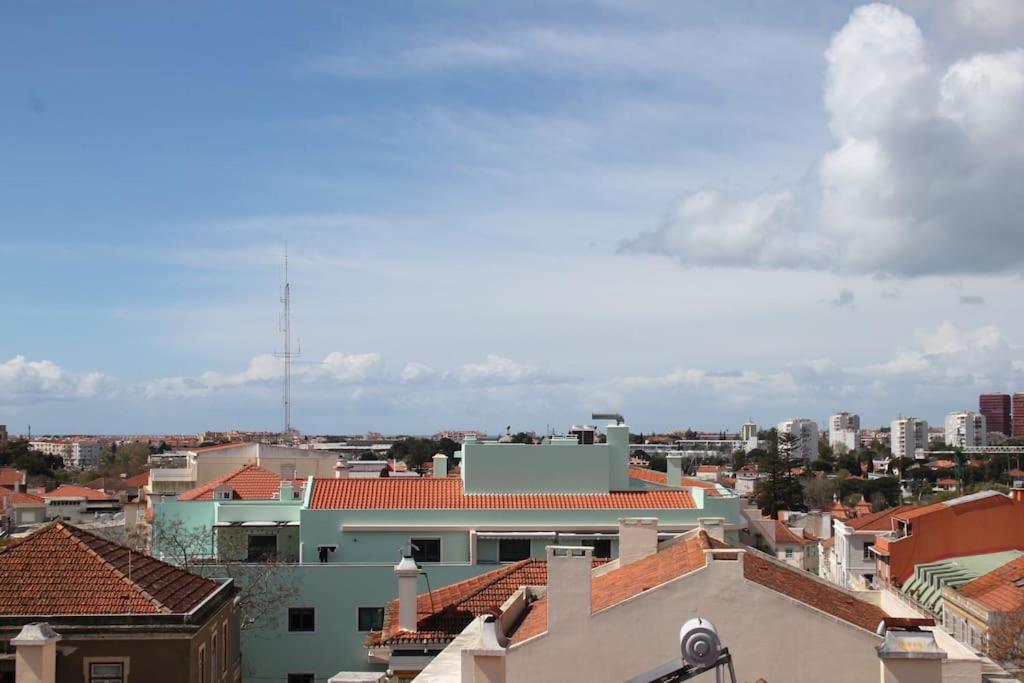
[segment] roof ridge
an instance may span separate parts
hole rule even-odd
[[[58,521],[57,525],[68,537],[73,539],[78,544],[88,553],[92,555],[117,576],[134,591],[142,595],[162,612],[171,613],[171,609],[161,601],[147,591],[106,558],[86,543],[78,534],[82,534],[119,549],[126,550],[129,554],[129,564],[132,551],[145,557],[145,553],[140,553],[127,546],[123,546],[84,529]]]

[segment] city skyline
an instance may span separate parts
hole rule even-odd
[[[278,304],[285,241],[292,265],[294,335],[304,353],[293,369],[294,424],[305,433],[432,432],[439,428],[563,430],[596,410],[622,411],[637,430],[737,428],[749,415],[764,426],[797,416],[823,421],[840,409],[861,415],[864,426],[887,425],[901,412],[939,424],[948,412],[978,409],[979,393],[1024,391],[1024,322],[1011,315],[1020,288],[1024,161],[1024,55],[1020,42],[1024,10],[1013,2],[989,2],[983,16],[966,0],[936,5],[908,0],[891,6],[836,3],[808,8],[789,3],[755,13],[717,7],[598,3],[585,13],[525,3],[509,7],[454,6],[443,23],[428,4],[391,4],[376,12],[306,3],[290,15],[250,6],[243,32],[231,11],[209,12],[197,23],[187,8],[7,8],[0,69],[9,85],[0,114],[0,181],[12,191],[0,208],[7,285],[0,294],[0,421],[18,433],[155,433],[281,428]]]

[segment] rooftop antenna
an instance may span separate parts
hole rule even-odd
[[[290,390],[291,380],[291,362],[293,358],[298,356],[300,352],[292,352],[291,347],[290,322],[290,286],[288,272],[288,254],[286,242],[284,257],[284,283],[283,294],[280,300],[283,305],[283,314],[281,324],[281,330],[283,334],[283,351],[275,353],[275,357],[283,359],[284,363],[283,388],[282,400],[284,412],[284,437],[292,435]]]

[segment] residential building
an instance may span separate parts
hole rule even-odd
[[[42,498],[22,491],[17,491],[4,487],[0,487],[0,531],[9,535],[21,532],[27,526],[45,522],[46,503]]]
[[[73,469],[90,469],[99,464],[101,453],[101,444],[95,440],[38,440],[30,441],[29,448],[48,456],[61,458],[66,468]]]
[[[900,587],[912,577],[916,566],[951,558],[976,554],[1024,549],[1024,505],[997,491],[984,491],[927,506],[899,509],[891,515],[891,529],[877,537],[873,550],[877,557],[875,579],[878,585]]]
[[[779,435],[786,433],[793,434],[795,441],[792,457],[802,458],[809,462],[818,458],[818,430],[817,423],[812,420],[804,418],[794,418],[779,423],[777,427]]]
[[[476,440],[483,440],[487,435],[483,432],[472,430],[443,430],[436,433],[432,436],[433,440],[438,441],[443,438],[447,438],[459,443],[468,438]]]
[[[987,432],[998,432],[1006,436],[1010,436],[1012,427],[1011,418],[1011,398],[1009,394],[997,393],[981,394],[979,398],[979,412],[986,417]]]
[[[830,416],[828,433],[829,445],[836,451],[853,451],[860,447],[860,420],[859,415],[843,412]]]
[[[1019,578],[1024,575],[1024,552],[1001,553],[987,563],[986,572],[973,572],[972,580],[946,584],[942,587],[941,598],[943,625],[954,637],[978,651],[983,651],[987,643],[990,629],[1000,623],[1010,613],[1024,606],[1024,589]]]
[[[757,483],[759,481],[768,478],[766,474],[759,472],[756,465],[752,464],[744,466],[735,472],[735,484],[734,486],[736,494],[747,497],[754,495]]]
[[[717,482],[722,472],[722,467],[717,465],[699,465],[696,470],[695,475],[696,478],[703,481],[713,482]]]
[[[944,438],[946,445],[956,448],[975,447],[983,447],[987,445],[987,436],[986,419],[983,414],[966,411],[961,411],[948,414],[945,419]]]
[[[433,458],[433,476],[354,478],[342,467],[333,478],[306,477],[300,496],[294,495],[299,482],[278,480],[276,497],[271,482],[259,501],[233,495],[217,497],[221,484],[154,503],[154,524],[179,518],[187,528],[209,530],[210,546],[206,551],[213,560],[227,561],[222,548],[239,545],[222,541],[229,533],[247,538],[244,560],[263,561],[272,551],[278,559],[295,559],[280,567],[284,575],[294,578],[299,593],[291,604],[281,606],[282,616],[276,624],[246,629],[243,650],[249,667],[270,679],[285,680],[288,673],[311,672],[323,680],[342,670],[355,671],[369,668],[363,643],[377,612],[395,598],[393,566],[399,548],[409,548],[423,569],[419,586],[443,586],[477,576],[505,564],[544,556],[544,547],[552,543],[593,547],[595,555],[617,557],[619,518],[659,516],[665,536],[695,529],[702,517],[723,517],[726,537],[736,541],[742,522],[737,495],[719,485],[681,476],[681,455],[668,455],[669,471],[661,482],[638,476],[628,467],[628,426],[606,426],[607,443],[581,446],[575,438],[555,437],[546,443],[532,445],[466,440],[457,456],[459,476],[446,476],[453,470],[443,454]],[[313,629],[289,630],[284,615],[290,609],[308,610]],[[280,647],[266,649],[265,642],[276,642]],[[157,537],[153,548],[162,552]]]
[[[121,504],[117,497],[87,487],[64,484],[51,491],[39,494],[46,504],[46,519],[57,519],[77,523],[81,523],[94,519],[101,514],[112,514],[121,510]]]
[[[791,527],[783,520],[762,517],[756,509],[743,511],[748,517],[749,540],[745,539],[746,545],[756,548],[797,569],[817,573],[817,562],[816,541],[806,536],[803,529]]]
[[[567,680],[622,681],[680,660],[680,625],[697,616],[713,625],[730,654],[738,681],[768,680],[796,683],[885,681],[890,682],[980,680],[981,666],[979,658],[958,648],[953,654],[940,646],[931,621],[894,620],[875,602],[866,601],[756,551],[731,547],[712,536],[712,531],[696,530],[656,545],[652,535],[647,551],[593,569],[588,548],[547,546],[547,585],[542,589],[525,585],[508,598],[497,613],[477,618],[426,667],[418,680],[449,683],[524,682]],[[642,642],[628,636],[642,624]],[[906,650],[913,650],[918,656],[907,659]]]
[[[929,441],[929,430],[927,421],[911,417],[902,417],[891,422],[891,440],[890,447],[894,457],[899,458],[905,457],[913,458],[917,449],[927,449]]]
[[[0,659],[0,683],[14,683],[16,667],[34,664],[50,670],[52,683],[124,683],[144,681],[167,683],[233,683],[240,680],[239,621],[235,604],[236,588],[230,580],[216,581],[194,574],[62,522],[53,522],[29,536],[0,549],[0,647],[16,656]],[[30,680],[27,672],[18,672],[18,680]],[[59,637],[59,655],[53,645]]]
[[[1014,393],[1011,398],[1011,429],[1013,437],[1019,437],[1024,436],[1024,393]]]
[[[0,468],[0,486],[7,488],[14,491],[25,491],[27,482],[26,471],[8,467]]]
[[[741,425],[740,434],[740,440],[745,441],[755,440],[756,441],[758,433],[758,425],[752,421],[749,421]]]
[[[896,507],[872,513],[869,506],[865,506],[856,517],[845,519],[833,518],[833,539],[830,552],[826,553],[819,570],[820,575],[835,584],[851,590],[869,590],[874,588],[876,569],[876,557],[872,551],[879,536],[892,530],[892,516],[901,510],[912,510],[913,506]]]

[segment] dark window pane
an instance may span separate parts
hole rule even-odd
[[[288,615],[288,630],[291,632],[312,632],[315,628],[315,613],[313,608],[289,608]]]
[[[499,562],[513,562],[529,558],[531,554],[531,544],[529,539],[501,539],[499,542],[499,551],[498,556]]]
[[[413,546],[412,555],[414,559],[419,563],[437,563],[441,561],[441,544],[440,539],[434,538],[430,539],[422,538],[412,538],[411,542]]]
[[[593,546],[593,557],[606,558],[611,558],[611,539],[597,539],[588,542],[588,544]]]
[[[289,673],[287,676],[287,683],[314,683],[315,679],[313,673]]]
[[[372,631],[378,631],[382,629],[383,623],[384,607],[358,607],[358,630],[363,632]]]
[[[276,549],[277,541],[276,536],[270,535],[250,535],[247,541],[247,560],[251,562],[258,562],[267,561],[273,558],[276,554]]]

